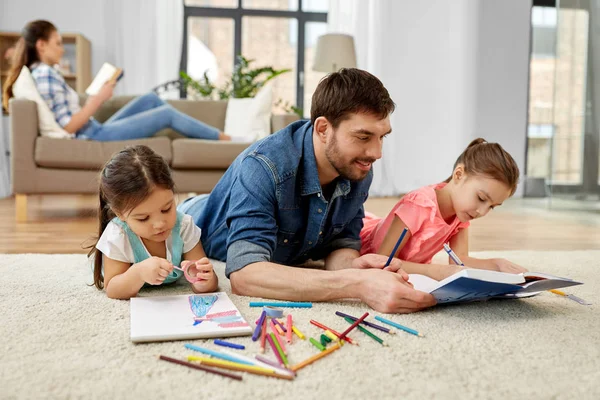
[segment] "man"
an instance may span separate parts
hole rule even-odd
[[[377,311],[394,313],[415,311],[435,304],[434,296],[413,290],[397,258],[385,269],[386,257],[374,254],[359,256],[360,242],[359,234],[363,224],[364,208],[372,178],[371,164],[381,157],[383,138],[391,133],[389,117],[395,106],[383,84],[368,72],[356,69],[345,69],[329,75],[320,82],[312,98],[311,121],[299,121],[251,146],[236,159],[208,197],[200,196],[189,200],[181,206],[181,210],[191,215],[202,230],[203,246],[209,257],[228,261],[225,272],[231,283],[233,292],[242,295],[297,301],[325,301],[346,298],[359,298]],[[324,260],[325,269],[297,268],[310,260]]]

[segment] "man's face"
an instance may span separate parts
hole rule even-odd
[[[358,181],[364,179],[368,174],[376,160],[381,158],[383,138],[391,132],[389,117],[381,119],[371,114],[358,113],[341,122],[337,128],[333,129],[327,140],[325,148],[325,154],[329,162],[343,179]]]

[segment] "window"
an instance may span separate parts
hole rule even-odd
[[[276,69],[289,69],[292,71],[273,79],[273,103],[278,101],[303,108],[305,117],[309,115],[310,101],[312,94],[323,74],[312,71],[311,64],[317,37],[326,32],[328,0],[184,0],[184,28],[187,33],[184,38],[181,65],[181,69],[196,79],[201,78],[205,72],[213,84],[219,87],[229,80],[238,55],[254,60],[252,67],[271,66]]]

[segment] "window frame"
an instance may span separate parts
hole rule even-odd
[[[327,23],[327,12],[319,12],[303,11],[302,6],[303,0],[297,0],[298,4],[298,10],[282,10],[254,9],[243,8],[243,0],[237,0],[237,8],[226,8],[195,6],[189,6],[185,4],[185,0],[180,0],[184,2],[183,25],[183,33],[182,48],[180,64],[180,70],[187,73],[188,29],[188,18],[193,17],[218,18],[233,19],[234,23],[234,68],[238,61],[238,56],[241,55],[242,47],[242,23],[243,17],[262,17],[296,19],[298,24],[296,50],[297,50],[296,77],[296,107],[303,107],[304,103],[305,41],[305,33],[306,23],[311,22],[320,22]],[[187,92],[182,88],[180,91],[181,98],[187,98]]]

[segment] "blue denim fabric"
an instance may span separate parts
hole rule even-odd
[[[130,140],[150,137],[165,128],[170,128],[190,138],[218,140],[219,130],[189,116],[177,110],[153,93],[149,93],[132,100],[102,124],[92,118],[84,127],[77,132],[77,138],[101,141],[115,141]]]
[[[363,225],[364,205],[372,179],[372,172],[363,181],[353,182],[339,178],[333,182],[336,186],[329,202],[324,198],[319,180],[313,145],[313,128],[310,122],[298,121],[275,134],[252,145],[236,158],[209,196],[192,198],[180,205],[180,211],[190,214],[202,231],[204,248],[208,256],[227,262],[226,276],[252,263],[263,261],[270,261],[291,266],[300,264],[309,259],[317,260],[326,257],[331,251],[341,248],[360,249],[360,233]]]

